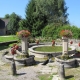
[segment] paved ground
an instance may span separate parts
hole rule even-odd
[[[1,54],[0,55],[0,72],[1,76],[0,74],[0,80],[40,80],[38,76],[39,76],[39,72],[41,74],[50,74],[50,75],[54,74],[53,77],[53,79],[51,80],[58,80],[58,75],[56,75],[56,74],[58,70],[58,68],[55,62],[51,63],[49,63],[46,65],[42,65],[42,63],[40,63],[34,66],[23,67],[21,68],[17,67],[17,75],[16,76],[12,76],[12,73],[10,64],[7,63],[7,64],[2,61],[1,60]],[[2,53],[3,52],[5,51],[0,51]]]
[[[47,64],[49,65],[44,66],[41,64],[36,65],[38,66],[34,66],[24,67],[20,69],[17,69],[17,74],[19,75],[15,76],[12,76],[11,69],[11,67],[7,65],[8,66],[4,65],[4,63],[1,64],[3,65],[0,64],[1,65],[0,68],[0,72],[1,76],[0,74],[0,80],[39,80],[38,75],[39,77],[38,73],[45,74],[52,74],[50,75],[58,73],[57,72],[57,67],[56,66],[52,67],[53,64],[51,63]],[[53,79],[51,80],[59,80],[56,78],[58,77],[54,75]]]

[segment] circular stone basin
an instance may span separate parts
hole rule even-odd
[[[46,57],[48,54],[52,54],[54,57],[62,54],[62,48],[60,52],[60,48],[62,47],[60,45],[56,45],[56,47],[54,48],[54,46],[51,46],[51,45],[38,45],[38,46],[33,46],[33,47],[29,48],[29,54],[35,55],[35,57],[42,58]],[[75,47],[73,46],[68,47],[71,48],[68,52],[68,53],[72,54],[75,51]],[[47,50],[46,51],[43,50],[43,51],[35,51],[35,49],[37,49],[37,48],[41,48],[45,46]],[[57,49],[53,51],[51,50],[50,52],[47,48],[48,46],[54,49]],[[58,48],[59,48],[59,49]],[[58,50],[58,51],[57,51]]]

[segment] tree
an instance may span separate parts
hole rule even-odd
[[[67,16],[68,18],[67,9],[69,8],[67,8],[64,0],[30,0],[30,1],[27,7],[26,8],[26,12],[25,10],[26,14],[26,19],[27,23],[26,24],[28,28],[34,37],[35,36],[41,36],[41,35],[43,28],[45,28],[46,25],[49,24],[53,23],[55,27],[56,26],[61,26],[67,24],[68,24]]]
[[[27,20],[23,19],[19,21],[19,27],[18,31],[21,30],[27,29],[26,26],[26,21]]]
[[[4,18],[8,19],[9,17],[10,19],[10,15],[8,14],[6,14]]]
[[[10,18],[10,20],[7,26],[8,32],[9,30],[11,34],[16,34],[16,33],[18,30],[19,26],[19,22],[21,19],[21,17],[14,13],[13,12],[10,16],[9,20]]]
[[[68,23],[67,17],[68,17],[67,9],[68,9],[66,5],[65,0],[34,0],[36,1],[36,5],[37,13],[42,12],[42,14],[47,16],[48,23],[54,23],[55,26],[58,26],[63,25]]]
[[[42,32],[42,30],[47,22],[46,20],[46,16],[43,15],[42,12],[37,13],[36,9],[36,5],[35,0],[30,0],[30,1],[27,7],[26,8],[26,12],[25,10],[26,14],[27,26],[28,28],[32,34],[32,36],[36,37],[34,36],[40,36]]]

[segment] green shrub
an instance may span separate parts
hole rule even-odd
[[[69,55],[67,54],[65,54],[60,57],[62,60],[66,60],[69,59]]]

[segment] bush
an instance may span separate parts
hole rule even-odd
[[[65,54],[60,57],[62,60],[66,60],[69,59],[69,55],[67,54]]]
[[[56,28],[53,24],[52,24],[45,26],[45,27],[42,31],[42,36],[45,37],[52,37],[54,39],[58,38],[58,32]]]
[[[31,36],[30,35],[28,39],[29,43],[35,43],[35,38]]]

